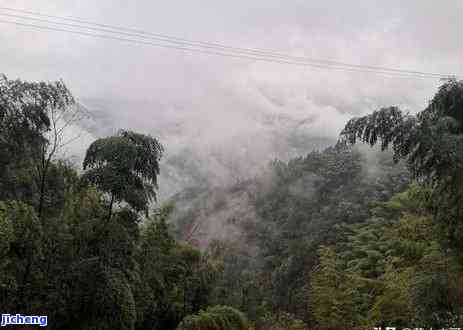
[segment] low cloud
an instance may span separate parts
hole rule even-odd
[[[383,106],[397,105],[413,113],[424,108],[440,82],[435,80],[349,72],[196,54],[48,31],[42,32],[3,24],[0,35],[3,70],[10,78],[20,77],[27,80],[50,80],[63,79],[81,102],[92,114],[94,121],[84,125],[89,134],[79,147],[97,137],[114,133],[119,128],[133,129],[157,136],[167,148],[161,187],[167,196],[185,186],[199,183],[221,185],[255,175],[271,158],[287,159],[333,143],[347,120]],[[440,5],[433,1],[390,1],[384,4],[363,0],[355,3],[334,1],[315,2],[294,0],[289,2],[274,1],[232,2],[210,1],[134,2],[102,0],[98,2],[87,0],[77,2],[13,0],[0,2],[4,6],[28,9],[56,15],[80,17],[93,21],[131,27],[198,40],[218,42],[234,46],[268,49],[300,56],[369,65],[384,66],[421,71],[463,73],[462,44],[457,42],[463,23],[457,16],[463,9],[461,1],[452,1]],[[82,155],[82,148],[76,148],[73,153]]]

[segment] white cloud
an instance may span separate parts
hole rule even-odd
[[[319,143],[334,140],[345,122],[352,116],[368,112],[380,106],[399,105],[413,112],[423,109],[440,81],[391,77],[364,73],[354,73],[201,55],[54,32],[40,32],[2,24],[0,31],[2,71],[12,78],[19,77],[32,80],[53,80],[62,78],[80,99],[93,110],[102,110],[108,118],[100,122],[102,135],[121,127],[149,132],[159,137],[166,146],[169,158],[184,153],[187,147],[200,170],[207,171],[221,183],[234,171],[248,174],[259,169],[264,161],[276,157],[286,158],[305,151],[304,141]],[[293,0],[219,1],[161,1],[83,0],[75,2],[60,0],[0,0],[0,6],[23,8],[50,14],[79,17],[98,22],[141,29],[199,40],[219,42],[240,47],[264,48],[300,56],[379,66],[386,66],[423,71],[463,73],[463,45],[458,42],[463,23],[458,16],[463,10],[463,1],[448,1],[442,4],[429,0],[374,2],[363,0],[354,2]]]

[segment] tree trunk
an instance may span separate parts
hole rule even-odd
[[[114,201],[114,196],[111,192],[111,198],[110,202],[108,216],[107,221],[109,224],[109,220],[110,222],[112,216],[112,212]]]

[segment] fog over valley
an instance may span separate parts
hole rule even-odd
[[[0,327],[42,326],[52,330],[283,330],[463,329],[463,45],[461,41],[463,0],[318,1],[312,0],[169,0],[0,0]]]
[[[270,63],[179,51],[49,31],[35,31],[20,27],[2,26],[3,48],[0,53],[5,64],[4,72],[11,78],[20,76],[29,79],[63,79],[72,89],[80,102],[90,113],[91,119],[84,127],[93,138],[110,134],[123,127],[149,133],[160,139],[166,149],[161,176],[161,195],[168,196],[189,184],[205,181],[209,184],[222,185],[238,179],[251,177],[268,161],[276,158],[286,160],[333,143],[348,119],[383,106],[398,105],[413,113],[423,109],[429,96],[439,83],[438,79],[421,79]],[[223,43],[232,46],[274,50],[291,55],[361,64],[441,72],[463,71],[452,36],[458,29],[458,21],[446,18],[461,9],[456,1],[453,7],[434,9],[431,1],[391,2],[388,7],[361,0],[353,7],[334,1],[318,4],[296,0],[291,6],[282,6],[279,1],[255,1],[242,12],[242,4],[211,1],[182,3],[174,1],[166,3],[147,2],[142,5],[108,1],[67,3],[61,1],[31,2],[14,0],[8,6],[71,16],[118,26],[125,26],[197,40]],[[83,142],[71,153],[81,159],[85,150]],[[436,34],[442,29],[437,52],[435,39],[426,37],[431,33]],[[432,29],[424,17],[440,21]],[[27,41],[33,39],[34,47],[22,47]]]

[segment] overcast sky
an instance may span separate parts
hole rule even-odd
[[[211,144],[215,146],[236,146],[236,137],[241,137],[243,147],[250,148],[254,144],[264,153],[272,151],[272,147],[263,147],[268,139],[262,118],[286,118],[285,124],[306,120],[310,123],[303,127],[313,136],[335,138],[348,118],[382,106],[399,105],[412,112],[422,109],[440,84],[438,80],[390,77],[366,73],[353,73],[211,56],[49,31],[41,32],[0,23],[0,70],[10,78],[18,77],[28,80],[64,80],[78,98],[92,105],[93,100],[111,100],[105,108],[113,108],[114,126],[137,129],[165,137],[168,151],[169,144],[196,143],[199,149]],[[181,37],[236,46],[269,49],[294,55],[359,64],[383,66],[412,70],[458,74],[463,74],[463,45],[461,41],[463,1],[457,0],[438,1],[432,0],[351,1],[271,0],[197,1],[111,0],[0,0],[0,6],[26,9],[53,15],[77,17],[96,22],[134,28]],[[181,125],[183,138],[164,132],[165,125]]]

